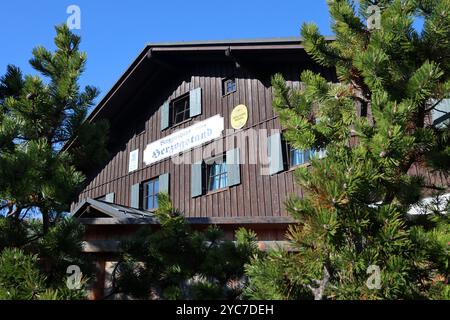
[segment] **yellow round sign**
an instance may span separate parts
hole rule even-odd
[[[240,129],[244,127],[247,122],[248,118],[248,110],[246,106],[242,104],[240,104],[234,108],[231,114],[230,120],[232,128],[236,129]]]

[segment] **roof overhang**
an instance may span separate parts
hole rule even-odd
[[[219,61],[235,62],[250,66],[257,64],[264,64],[268,69],[276,62],[302,61],[310,59],[304,50],[302,37],[291,37],[287,38],[254,39],[209,41],[181,42],[148,43],[135,59],[89,115],[86,121],[91,122],[105,118],[113,121],[115,115],[119,118],[118,114],[136,95],[141,87],[151,87],[151,82],[161,84],[167,76],[176,73],[186,66],[194,62]],[[70,141],[64,145],[63,150],[69,149],[74,141]],[[335,37],[325,37],[329,41],[333,41]]]
[[[73,212],[71,216],[77,218],[83,225],[156,225],[160,223],[154,215],[149,212],[115,204],[109,203],[103,201],[91,199],[84,200]],[[277,216],[267,217],[259,216],[245,217],[187,217],[186,219],[189,224],[196,225],[237,225],[241,226],[250,225],[272,225],[270,226],[292,224],[296,222],[290,217]]]

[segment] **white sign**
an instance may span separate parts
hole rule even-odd
[[[139,149],[133,150],[135,151],[130,152],[129,157],[129,172],[134,171],[138,169],[138,163],[139,153]]]
[[[144,151],[144,161],[146,165],[148,165],[164,159],[178,154],[182,152],[193,148],[202,144],[220,137],[224,128],[224,118],[219,115],[217,115],[205,120],[197,123],[187,128],[178,131],[166,137],[151,143],[147,145],[146,149]]]

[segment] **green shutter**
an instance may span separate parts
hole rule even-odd
[[[268,146],[269,168],[269,174],[271,175],[275,174],[284,170],[283,157],[281,137],[281,133],[276,133],[268,138]]]
[[[161,106],[160,111],[161,129],[162,130],[163,130],[169,127],[169,101],[167,101]]]
[[[229,187],[234,186],[240,184],[240,154],[239,149],[235,149],[227,151],[226,155],[227,175],[227,179],[228,185]]]
[[[105,202],[112,203],[114,203],[114,193],[109,193],[105,195]]]
[[[131,186],[131,195],[130,199],[131,199],[130,203],[130,207],[137,209],[139,209],[140,199],[140,185],[139,183]]]
[[[190,103],[189,108],[190,106],[190,117],[193,117],[201,114],[202,112],[202,93],[201,88],[197,88],[190,91]]]
[[[202,195],[203,191],[202,180],[202,161],[201,161],[191,165],[191,195],[192,197],[196,197]]]
[[[159,192],[164,193],[169,193],[169,173],[166,173],[159,176]]]

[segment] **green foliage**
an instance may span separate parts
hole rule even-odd
[[[0,300],[72,300],[84,298],[85,293],[81,290],[71,290],[64,286],[54,289],[46,289],[46,284],[47,280],[37,266],[39,262],[36,255],[25,254],[21,249],[9,248],[2,251],[0,257]]]
[[[31,211],[42,212],[44,233],[48,230],[52,215],[67,211],[71,202],[82,184],[86,171],[93,163],[103,160],[106,155],[106,133],[109,127],[105,122],[90,123],[84,121],[98,94],[98,89],[88,86],[82,91],[77,83],[86,65],[86,54],[79,51],[80,38],[74,34],[64,24],[56,27],[56,36],[54,41],[56,49],[53,53],[44,47],[35,47],[30,64],[41,76],[23,75],[19,68],[8,65],[6,74],[0,79],[0,213],[20,219]],[[71,144],[71,148],[62,148],[64,144]]]
[[[286,140],[295,147],[301,149],[327,149],[327,156],[323,159],[312,159],[310,167],[299,168],[294,175],[306,194],[304,198],[291,198],[286,204],[288,211],[299,223],[288,232],[292,252],[278,250],[263,258],[253,259],[246,269],[251,282],[245,293],[252,299],[381,299],[448,298],[449,260],[449,236],[448,205],[436,206],[424,216],[412,217],[406,213],[412,205],[421,205],[418,200],[438,190],[442,193],[450,186],[441,185],[413,170],[415,166],[421,166],[434,173],[448,177],[449,163],[449,131],[447,126],[435,127],[429,120],[429,114],[442,99],[450,97],[450,63],[448,59],[450,52],[450,0],[435,0],[431,6],[424,1],[361,1],[359,15],[351,2],[344,0],[328,0],[328,6],[333,19],[332,28],[336,35],[336,41],[326,41],[314,24],[305,24],[302,28],[305,49],[315,61],[326,67],[335,66],[339,83],[331,83],[320,75],[306,70],[300,75],[305,87],[299,90],[288,87],[281,75],[276,75],[272,82],[274,89],[274,107],[280,116]],[[381,9],[381,29],[368,30],[364,23],[367,18],[365,11],[370,4],[378,4]],[[372,264],[380,268],[381,288],[369,288],[367,270]],[[424,18],[424,29],[419,34],[411,25],[416,17]],[[369,114],[367,118],[357,116],[357,108],[362,104],[368,105]]]
[[[21,250],[15,249],[4,249],[0,256],[0,299],[5,300],[5,299],[12,300],[24,299],[25,300],[35,299],[39,292],[43,290],[45,278],[40,273],[37,267],[37,256],[24,254]]]
[[[158,200],[159,208],[155,214],[160,223],[160,228],[154,229],[149,227],[143,228],[131,239],[123,242],[122,247],[123,253],[115,275],[115,293],[124,293],[137,298],[148,298],[152,296],[164,299],[235,299],[241,295],[244,281],[244,266],[257,251],[255,232],[241,229],[236,232],[236,243],[224,239],[224,233],[214,225],[203,232],[191,230],[184,217],[174,209],[167,194],[158,194]]]
[[[12,219],[8,219],[0,217],[0,252],[5,248],[10,247],[20,247],[26,243],[27,239],[27,231],[22,224]]]
[[[86,295],[84,288],[88,279],[93,273],[92,262],[81,252],[82,246],[81,241],[85,228],[74,219],[63,219],[48,231],[47,235],[42,233],[42,223],[32,220],[19,223],[13,219],[0,217],[0,299],[33,299],[48,300],[83,299]],[[80,290],[71,290],[66,285],[67,276],[66,271],[69,265],[78,265],[84,274]]]
[[[78,265],[85,275],[90,275],[94,272],[92,261],[86,255],[82,253],[82,241],[84,234],[84,226],[80,224],[77,220],[67,218],[61,220],[53,227],[49,231],[38,243],[39,255],[43,261],[42,268],[44,269],[49,281],[56,283],[64,283],[67,277],[66,270],[69,265]]]
[[[278,300],[309,299],[313,296],[310,291],[300,286],[293,285],[299,280],[289,278],[292,273],[288,272],[288,268],[293,266],[289,253],[283,250],[273,250],[264,255],[255,256],[251,259],[250,263],[245,266],[245,272],[249,279],[248,284],[245,289],[244,293],[246,298],[257,300]]]
[[[86,65],[86,54],[79,51],[80,38],[69,30],[65,24],[56,27],[55,47],[54,53],[42,47],[35,48],[30,63],[40,76],[23,75],[20,69],[10,65],[4,76],[0,77],[0,253],[2,257],[0,295],[1,299],[80,299],[85,297],[85,290],[71,290],[66,287],[67,266],[78,265],[85,276],[84,284],[92,271],[92,264],[82,253],[82,237],[85,229],[77,222],[70,219],[61,219],[81,186],[88,168],[106,157],[106,134],[109,126],[105,122],[89,123],[85,121],[89,110],[93,105],[99,91],[95,88],[88,86],[83,90],[77,85]],[[29,217],[43,216],[41,220],[34,220]],[[15,263],[19,268],[14,271]]]

